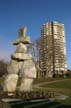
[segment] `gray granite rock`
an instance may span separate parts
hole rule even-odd
[[[25,45],[22,43],[21,43],[18,45],[17,46],[15,53],[26,53],[27,52],[27,48],[26,45]]]
[[[18,79],[18,75],[14,74],[10,74],[8,75],[7,75],[5,79],[4,86],[3,90],[6,91],[11,92],[15,92],[16,91],[16,87]]]
[[[26,44],[30,44],[31,42],[29,37],[26,37],[26,33],[27,29],[26,28],[22,28],[21,30],[20,28],[19,35],[18,39],[12,44],[17,45],[17,47],[15,53],[14,52],[11,56],[11,60],[7,68],[8,72],[8,74],[5,79],[4,86],[4,91],[13,92],[16,90],[17,83],[18,79],[18,75],[20,75],[22,79],[21,81],[20,90],[21,91],[30,91],[32,88],[33,79],[36,78],[36,70],[35,65],[32,59],[32,55],[27,53],[27,48]]]
[[[21,28],[18,33],[19,35],[18,39],[14,42],[13,41],[13,45],[18,45],[20,42],[24,44],[30,44],[31,43],[30,38],[29,36],[26,36],[27,28],[25,27],[23,28]]]
[[[11,60],[7,68],[8,72],[8,74],[18,74],[19,70],[19,62],[15,60]]]
[[[12,59],[21,61],[22,60],[23,61],[28,59],[32,59],[32,55],[31,54],[19,53],[14,53],[11,57]]]
[[[27,78],[22,78],[20,87],[20,91],[31,91],[33,86],[32,87],[33,79]]]
[[[35,65],[32,59],[29,60],[25,60],[22,64],[21,70],[20,71],[22,75],[21,76],[25,78],[33,78],[31,79],[36,78],[36,70]]]

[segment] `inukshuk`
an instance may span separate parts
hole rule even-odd
[[[30,44],[31,44],[30,37],[27,37],[26,34],[27,28],[26,27],[22,28],[21,28],[18,33],[19,34],[18,39],[12,44],[17,46],[15,53],[11,55],[11,60],[7,68],[8,72],[8,74],[5,79],[4,84],[4,91],[11,92],[15,92],[16,90],[16,88],[18,80],[19,75],[21,75],[21,83],[19,89],[21,91],[30,91],[32,87],[33,79],[36,78],[36,70],[35,65],[33,61],[32,55],[27,53],[27,46],[25,45]]]

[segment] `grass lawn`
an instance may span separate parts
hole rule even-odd
[[[57,101],[55,102],[58,102],[65,105],[71,105],[71,99],[67,98],[69,99]]]
[[[56,94],[56,92],[60,93],[71,96],[71,79],[67,80],[69,79],[66,80],[66,79],[62,81],[60,80],[59,82],[59,80],[56,82],[51,81],[51,83],[45,82],[47,83],[42,83],[42,84],[38,86],[40,87],[36,89],[39,91],[48,92],[55,92]]]
[[[56,88],[60,88],[65,89],[63,88],[67,89],[71,89],[71,80],[63,80],[65,81],[53,82],[49,84],[46,84],[42,85],[43,87]]]
[[[64,79],[60,78],[55,78],[57,79],[53,78],[55,79],[45,79],[47,80],[43,79],[40,79],[36,81],[35,80],[35,84],[40,84],[36,87],[35,91],[42,91],[48,93],[46,92],[60,93],[70,96],[71,96],[71,79],[69,79],[65,78],[67,79],[62,78]]]
[[[34,80],[34,84],[39,84],[40,83],[53,81],[65,79],[66,78],[46,78],[48,79],[44,78],[42,79],[36,79]]]

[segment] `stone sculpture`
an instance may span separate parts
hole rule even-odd
[[[36,78],[36,70],[32,55],[27,53],[27,46],[25,45],[30,44],[31,44],[30,37],[27,37],[26,34],[27,28],[25,27],[20,29],[18,35],[19,33],[19,36],[17,40],[12,44],[17,46],[15,53],[11,55],[11,60],[7,68],[8,70],[8,74],[5,79],[4,84],[4,91],[10,92],[14,92],[16,91],[17,81],[18,83],[18,78],[19,76],[18,75],[20,74],[22,78],[21,80],[21,84],[19,88],[20,91],[30,91],[32,88],[33,79]]]

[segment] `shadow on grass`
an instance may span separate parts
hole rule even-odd
[[[39,106],[35,106],[33,108],[71,108],[71,105],[67,105],[65,104],[64,105],[57,102],[53,102],[53,103],[47,103],[47,104],[43,104],[43,105],[40,104]],[[27,107],[26,107],[27,108]],[[32,108],[32,107],[31,108]]]
[[[47,103],[49,102],[45,103],[46,102],[42,103],[43,102],[39,103],[34,103],[26,102],[28,103],[24,103],[16,104],[12,105],[11,108],[71,108],[71,105],[65,105],[67,104],[63,105],[58,102],[53,102]]]

